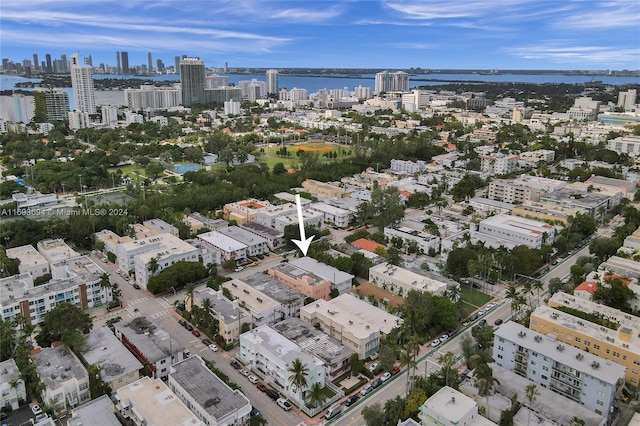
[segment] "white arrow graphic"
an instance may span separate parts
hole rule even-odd
[[[309,247],[314,237],[313,235],[307,239],[305,234],[304,223],[303,219],[302,208],[299,194],[296,194],[295,196],[298,216],[299,222],[300,240],[292,240],[299,248],[302,252],[305,257]]]

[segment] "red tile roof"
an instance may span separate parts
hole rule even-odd
[[[353,241],[351,244],[355,246],[374,253],[376,248],[380,247],[384,248],[384,245],[381,244],[371,240],[364,238],[360,238],[360,239]]]
[[[597,283],[593,281],[587,281],[583,282],[574,289],[574,293],[576,291],[582,290],[580,291],[585,291],[593,295],[597,289]]]

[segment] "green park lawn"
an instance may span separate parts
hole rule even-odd
[[[469,316],[471,312],[476,310],[490,301],[492,297],[476,289],[471,288],[467,285],[461,285],[461,309],[463,313],[462,317],[463,319]]]

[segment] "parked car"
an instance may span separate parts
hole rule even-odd
[[[200,337],[201,335],[201,333],[197,330],[193,330],[192,333],[195,337]]]
[[[240,364],[236,361],[231,359],[230,364],[233,368],[237,370],[241,369],[241,368]]]
[[[501,325],[503,322],[503,320],[499,318],[495,320],[494,323],[497,327],[497,325]]]
[[[202,342],[205,346],[209,346],[212,342],[208,339],[203,339]]]
[[[258,410],[254,407],[252,407],[250,414],[251,417],[262,417],[262,416],[259,410]]]
[[[338,403],[337,405],[331,406],[327,411],[325,414],[324,418],[328,420],[340,414],[341,412],[341,407]]]
[[[371,392],[373,389],[371,384],[370,383],[366,385],[361,389],[360,394],[362,396],[364,396]]]
[[[379,378],[375,380],[374,380],[371,385],[372,388],[375,389],[381,385],[382,384],[382,380]]]
[[[283,409],[286,411],[287,411],[291,410],[292,406],[291,405],[286,399],[282,398],[278,398],[277,400],[277,404]]]
[[[134,283],[133,285],[134,289],[139,290],[140,290],[140,286],[138,284]]]
[[[217,352],[219,349],[217,345],[212,343],[208,345],[209,349],[215,352]]]
[[[396,364],[392,369],[390,372],[391,375],[394,375],[400,372],[400,365]]]
[[[189,331],[193,331],[194,329],[192,325],[191,327],[191,325],[187,323],[184,327]]]
[[[348,407],[355,403],[359,398],[360,397],[356,394],[355,394],[353,395],[352,395],[345,400],[344,404]]]
[[[380,378],[381,381],[384,382],[388,380],[391,376],[391,373],[389,372],[385,372]]]
[[[440,340],[441,339],[436,339],[432,341],[431,345],[432,347],[436,347],[441,343]]]
[[[481,319],[478,324],[478,325],[482,326],[486,324],[487,323],[486,319]]]
[[[179,319],[178,321],[181,326],[186,327],[187,323],[184,319]]]
[[[369,366],[369,370],[370,372],[374,372],[379,366],[380,365],[379,362],[376,361]]]
[[[271,399],[276,400],[280,397],[278,392],[272,389],[267,389],[265,392]]]
[[[42,411],[38,404],[34,405],[31,408],[33,414],[36,415],[42,414]]]
[[[260,390],[260,391],[265,392],[269,389],[264,383],[258,383],[256,387]]]
[[[257,377],[253,375],[250,375],[246,378],[253,384],[257,384],[258,382],[259,381]]]
[[[442,342],[446,341],[447,339],[448,341],[449,335],[445,334],[444,334],[438,339]]]
[[[250,375],[249,371],[242,369],[238,371],[240,372],[239,373],[244,376],[247,377]]]

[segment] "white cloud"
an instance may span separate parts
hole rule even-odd
[[[597,2],[589,3],[589,7],[586,11],[563,17],[555,22],[556,27],[579,29],[605,29],[633,27],[640,28],[640,3],[636,0],[623,0],[621,1]]]
[[[611,46],[579,45],[561,44],[557,42],[547,44],[523,46],[523,47],[504,49],[514,56],[531,60],[543,60],[558,63],[607,64],[610,66],[615,66],[619,64],[632,63],[640,56],[640,48],[618,48]]]

